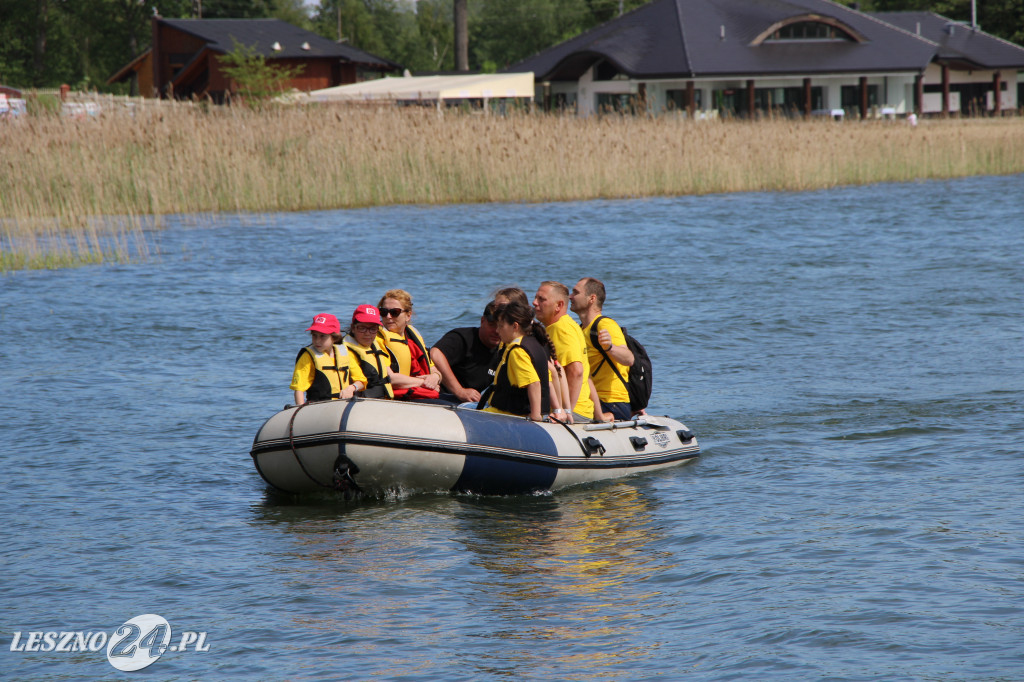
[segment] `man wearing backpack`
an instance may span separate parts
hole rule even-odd
[[[579,316],[586,344],[592,379],[600,401],[602,411],[613,414],[616,420],[630,420],[634,411],[630,403],[630,395],[627,388],[630,368],[634,363],[634,354],[627,346],[624,332],[614,320],[601,314],[606,294],[603,282],[591,277],[583,277],[570,292],[570,309]]]

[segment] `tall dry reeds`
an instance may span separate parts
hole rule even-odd
[[[27,244],[43,253],[64,234],[90,258],[103,257],[92,216],[120,216],[114,229],[131,232],[149,215],[227,211],[287,211],[407,203],[459,203],[505,201],[544,201],[765,190],[804,190],[863,183],[1024,172],[1024,121],[1018,119],[926,120],[914,128],[901,121],[690,121],[669,116],[649,118],[611,116],[587,118],[516,113],[504,117],[389,106],[293,107],[256,112],[245,109],[178,105],[105,112],[100,117],[78,121],[48,115],[0,124],[0,216],[3,222],[0,244],[11,253],[0,259],[0,268],[20,267],[10,244]]]

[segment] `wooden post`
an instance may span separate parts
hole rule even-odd
[[[942,117],[948,117],[950,93],[950,85],[949,66],[944,64],[941,70],[942,92]]]
[[[647,110],[647,85],[644,81],[638,84],[637,107],[638,111],[634,113],[646,114]]]
[[[860,117],[862,121],[867,118],[868,108],[868,96],[867,77],[861,76],[859,79],[859,97]]]
[[[695,94],[693,81],[687,81],[686,86],[686,99],[685,104],[688,118],[692,119],[695,115]]]
[[[993,105],[993,115],[997,117],[1001,115],[1001,72],[996,71],[993,76],[993,86],[994,90]]]
[[[811,78],[804,78],[803,81],[804,109],[804,115],[805,119],[810,119],[812,112],[812,99]]]
[[[914,95],[914,112],[920,117],[923,113],[923,74],[919,74],[915,76]]]
[[[746,82],[747,115],[748,119],[753,120],[756,116],[755,80],[749,78]]]

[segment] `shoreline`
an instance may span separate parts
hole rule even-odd
[[[1024,119],[1017,117],[982,119],[924,119],[914,128],[905,121],[846,121],[787,119],[748,121],[693,121],[671,116],[637,118],[614,115],[582,119],[571,116],[517,113],[500,116],[388,106],[281,108],[261,112],[180,104],[144,108],[134,113],[116,109],[94,119],[76,120],[54,116],[35,116],[0,126],[0,144],[8,151],[6,173],[0,175],[2,214],[0,270],[48,266],[46,254],[64,250],[59,262],[93,262],[124,257],[101,247],[102,234],[128,237],[167,214],[296,212],[394,205],[436,205],[517,202],[535,203],[711,194],[750,191],[802,191],[880,183],[1024,173]]]

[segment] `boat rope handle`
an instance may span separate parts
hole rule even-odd
[[[294,422],[297,415],[300,410],[310,403],[306,402],[296,407],[289,420],[288,431],[289,444],[294,457],[303,473],[313,482],[319,486],[330,489],[334,489],[334,487],[322,483],[313,477],[306,468],[298,454],[294,442]]]
[[[568,423],[555,420],[555,421],[563,426],[574,438],[581,448],[585,457],[589,458],[592,455],[590,450],[575,431],[571,427]]]

